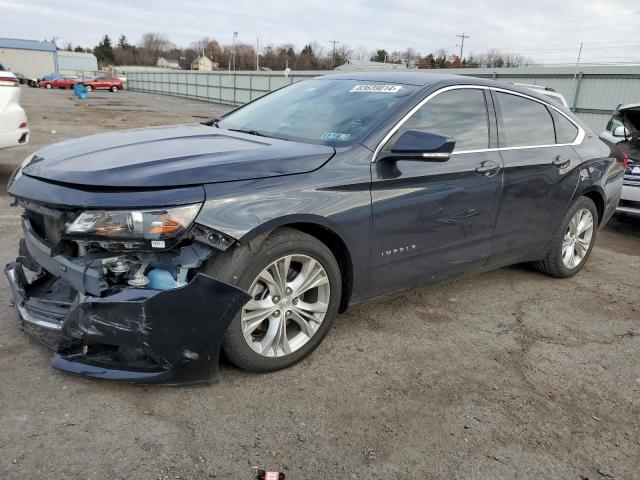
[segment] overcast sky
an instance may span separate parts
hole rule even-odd
[[[588,62],[640,62],[640,2],[636,0],[552,0],[538,0],[520,3],[512,0],[467,0],[436,2],[421,0],[343,0],[339,2],[313,0],[235,0],[231,1],[201,0],[188,1],[172,0],[100,0],[92,2],[61,0],[0,0],[0,37],[42,39],[56,37],[59,48],[71,44],[92,48],[105,33],[116,39],[123,32],[131,43],[136,43],[143,33],[150,31],[162,33],[180,47],[206,36],[217,39],[222,44],[231,43],[233,31],[238,31],[240,41],[254,44],[258,36],[261,45],[291,43],[300,48],[307,42],[316,41],[327,49],[332,48],[328,41],[335,39],[353,48],[402,50],[410,46],[425,54],[443,47],[451,53],[459,52],[459,40],[455,35],[463,32],[472,37],[465,40],[465,52],[483,52],[490,48],[526,55],[539,63],[575,63],[580,42],[584,40],[583,61]]]

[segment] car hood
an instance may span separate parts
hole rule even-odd
[[[104,188],[148,188],[171,187],[260,178],[305,173],[319,168],[331,158],[336,151],[331,147],[255,136],[202,125],[180,125],[113,132],[64,141],[44,148],[38,151],[31,162],[21,171],[24,175],[52,182]]]

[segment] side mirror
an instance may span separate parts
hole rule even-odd
[[[448,160],[455,147],[455,139],[435,133],[432,133],[419,130],[408,130],[401,134],[396,141],[391,147],[390,152],[383,158],[394,160],[437,161],[440,162]]]
[[[614,137],[625,137],[629,136],[630,132],[627,128],[623,126],[619,126],[614,129],[613,134]]]

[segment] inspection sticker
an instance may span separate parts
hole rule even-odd
[[[398,85],[372,84],[365,84],[361,85],[356,85],[349,91],[357,93],[362,92],[390,93],[395,93],[399,91],[403,86]]]

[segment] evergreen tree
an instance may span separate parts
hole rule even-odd
[[[104,35],[103,39],[101,41],[94,49],[94,54],[99,62],[105,64],[113,64],[115,60],[114,52],[111,39],[108,35]]]

